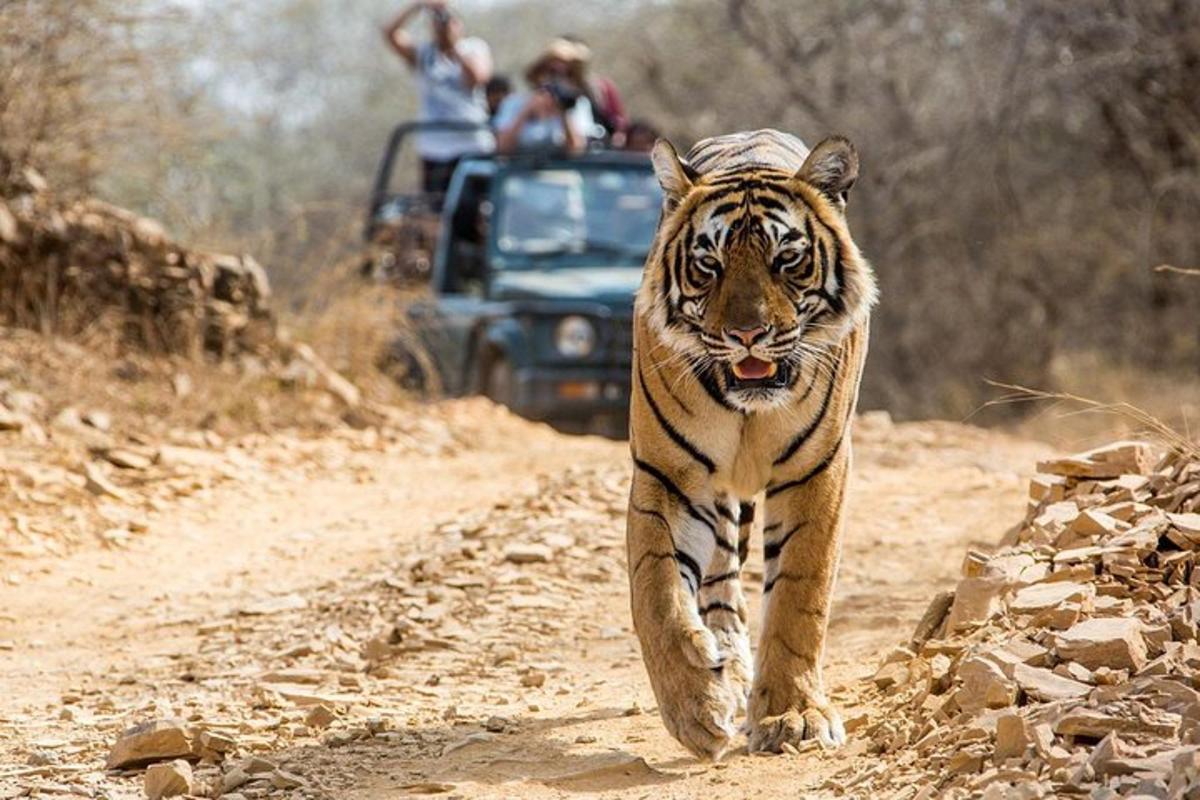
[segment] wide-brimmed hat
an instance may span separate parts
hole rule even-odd
[[[550,41],[540,54],[528,65],[525,71],[526,80],[531,83],[535,83],[537,75],[542,72],[548,62],[552,60],[560,60],[566,62],[573,70],[583,66],[589,60],[591,55],[590,50],[587,46],[564,38],[557,38]]]

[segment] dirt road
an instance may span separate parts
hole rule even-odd
[[[64,559],[23,559],[5,565],[6,580],[0,587],[0,796],[141,797],[141,772],[104,772],[104,759],[122,728],[147,719],[175,717],[234,739],[237,751],[221,765],[199,765],[195,775],[211,794],[221,785],[243,796],[404,797],[419,794],[468,797],[747,797],[760,787],[806,797],[828,794],[827,778],[866,753],[854,741],[840,753],[751,758],[743,748],[716,765],[697,762],[670,740],[658,720],[629,623],[622,546],[627,451],[622,443],[564,436],[473,403],[459,407],[461,447],[389,448],[367,434],[345,434],[310,443],[264,438],[237,451],[235,477],[154,508],[146,532],[121,549],[84,549]],[[826,660],[835,695],[852,724],[873,710],[859,702],[860,679],[908,632],[934,592],[953,584],[966,546],[992,544],[1023,512],[1024,477],[1044,447],[979,430],[940,422],[897,426],[869,416],[859,424],[850,516]],[[239,786],[228,779],[233,765],[251,754],[269,760],[268,770]]]

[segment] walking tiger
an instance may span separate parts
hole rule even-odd
[[[845,214],[847,195],[859,172],[854,145],[842,137],[826,138],[809,151],[799,139],[776,130],[765,130],[707,138],[681,158],[665,139],[656,144],[651,157],[664,194],[662,216],[635,303],[630,445],[635,467],[626,528],[633,620],[663,721],[672,735],[697,755],[718,759],[736,736],[735,717],[744,711],[751,751],[776,751],[810,737],[830,746],[845,742],[843,723],[823,690],[821,662],[838,556],[851,451],[850,430],[867,345],[869,312],[877,296],[873,272],[851,238]],[[752,657],[746,603],[739,578],[756,515],[762,515],[764,550],[763,618],[756,659]]]

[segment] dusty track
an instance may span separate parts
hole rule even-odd
[[[148,533],[123,550],[85,550],[66,559],[17,562],[0,595],[0,677],[0,798],[53,784],[60,794],[139,796],[138,779],[101,772],[104,755],[122,726],[136,720],[175,714],[238,731],[241,753],[260,753],[305,778],[308,796],[401,797],[428,791],[467,797],[565,797],[598,793],[632,797],[750,797],[758,787],[819,797],[827,777],[863,753],[854,742],[842,753],[759,758],[738,751],[717,766],[694,761],[669,738],[658,721],[629,624],[622,553],[626,449],[622,443],[569,437],[501,415],[480,426],[472,448],[449,455],[380,452],[337,439],[321,444],[318,469],[301,469],[286,459],[262,459],[236,481],[155,511]],[[858,680],[874,671],[881,654],[908,633],[934,591],[952,585],[966,546],[992,544],[1022,511],[1025,475],[1044,447],[975,429],[940,423],[895,426],[867,419],[858,432],[850,516],[826,661],[834,693],[851,719],[872,710],[857,705]],[[327,731],[303,729],[303,711],[262,686],[264,672],[304,669],[339,705],[340,719]],[[399,621],[410,634],[381,661],[359,661],[358,649]],[[548,563],[515,564],[506,559],[505,548],[530,543],[554,553]],[[292,596],[305,604],[264,616],[239,615],[265,599]],[[50,755],[51,768],[18,774],[34,752]],[[379,735],[361,736],[364,723]]]

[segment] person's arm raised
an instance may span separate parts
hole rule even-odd
[[[391,22],[384,26],[383,31],[385,39],[391,48],[412,68],[417,67],[417,46],[411,35],[404,29],[413,17],[428,5],[424,0],[416,0],[407,5]]]
[[[482,46],[477,48],[472,47],[464,51],[457,42],[452,49],[451,57],[455,59],[463,68],[463,81],[466,89],[473,90],[487,83],[492,75],[492,67],[490,55],[481,41],[475,41]]]

